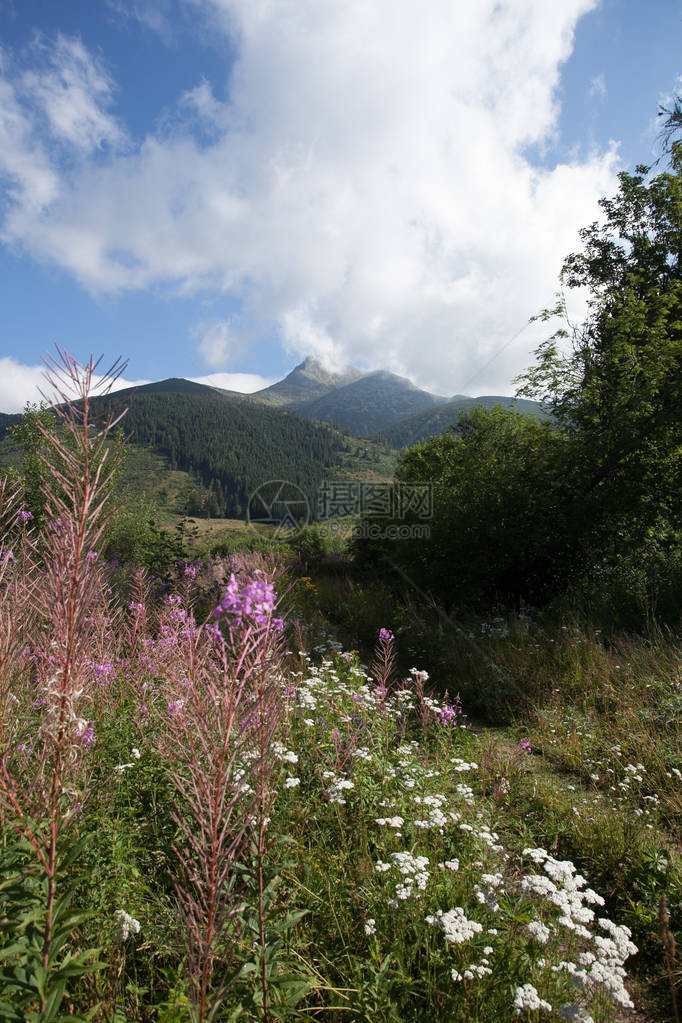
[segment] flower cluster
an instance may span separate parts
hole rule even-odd
[[[473,938],[475,934],[483,931],[483,926],[475,920],[468,919],[462,907],[456,907],[444,913],[438,909],[435,914],[426,917],[426,922],[432,926],[442,928],[445,940],[452,944],[461,944]]]
[[[220,603],[214,610],[214,617],[218,619],[225,615],[231,615],[234,622],[240,625],[246,620],[260,626],[266,625],[270,621],[271,627],[281,631],[284,625],[281,619],[271,617],[277,601],[273,584],[258,577],[260,570],[256,570],[253,578],[242,586],[233,573]]]
[[[125,911],[121,909],[116,911],[114,915],[116,924],[115,936],[115,941],[121,944],[125,943],[132,934],[139,934],[141,927],[140,922]]]

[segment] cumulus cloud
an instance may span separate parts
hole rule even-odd
[[[43,400],[53,398],[46,383],[44,365],[23,365],[11,357],[0,357],[0,412],[7,413],[23,412],[27,402],[38,404]],[[210,374],[193,378],[194,382],[246,394],[262,389],[275,382],[274,378],[265,377],[257,374],[224,372]],[[145,379],[132,380],[121,376],[114,385],[112,391],[139,386],[151,382]],[[95,394],[102,377],[96,374],[93,378]]]
[[[23,412],[27,402],[38,404],[45,399],[50,400],[54,397],[46,382],[44,365],[31,366],[20,363],[10,357],[0,357],[0,412],[9,413]],[[150,382],[146,380],[131,380],[119,378],[111,390],[119,390],[127,387],[136,386]],[[93,378],[95,392],[102,378],[96,374]]]
[[[225,40],[225,82],[198,82],[195,89],[177,98],[177,131],[148,135],[137,146],[65,167],[28,145],[40,101],[40,82],[54,71],[36,71],[33,96],[13,94],[17,117],[5,130],[14,142],[15,161],[3,168],[13,183],[14,200],[5,214],[2,237],[43,260],[65,267],[90,292],[122,292],[164,284],[186,296],[222,293],[236,297],[263,334],[276,331],[291,354],[390,368],[442,393],[457,392],[533,313],[552,302],[563,257],[578,246],[578,228],[595,219],[597,198],[615,190],[616,151],[594,152],[553,167],[533,165],[529,147],[550,144],[557,133],[560,68],[571,52],[576,24],[596,0],[432,0],[427,6],[415,0],[280,0],[185,0],[199,16],[211,20],[214,40]],[[527,365],[540,330],[532,326],[477,378],[477,392],[510,389],[509,380]],[[74,125],[71,135],[92,146],[105,137],[110,89],[91,96],[102,117],[79,115],[50,124]],[[31,201],[32,180],[43,178],[41,204]]]
[[[210,374],[201,377],[191,378],[194,382],[227,390],[235,391],[246,394],[260,390],[276,382],[275,378],[268,378],[256,374],[223,372]]]

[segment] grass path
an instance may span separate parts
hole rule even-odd
[[[633,959],[630,971],[635,980],[630,989],[636,1004],[636,1009],[619,1009],[618,1023],[658,1023],[672,1018],[662,1003],[668,996],[668,985],[660,942],[657,963],[656,937],[651,930],[657,895],[679,883],[681,853],[678,834],[659,819],[649,827],[634,815],[627,822],[620,809],[614,821],[613,800],[590,778],[587,784],[582,773],[565,766],[551,749],[545,753],[541,745],[545,730],[512,726],[487,726],[479,721],[471,721],[469,727],[479,740],[492,773],[503,774],[513,764],[514,786],[508,803],[502,807],[496,826],[507,844],[516,845],[521,834],[523,841],[545,845],[554,856],[569,856],[614,903],[613,913],[636,930],[635,938],[645,956]],[[646,873],[650,883],[641,886],[640,899],[632,903],[632,878],[638,868]],[[651,867],[662,867],[662,855],[667,855],[672,884],[665,886],[666,877],[651,878]],[[531,743],[531,753],[519,761],[519,732]],[[624,919],[623,913],[629,909],[632,919]]]

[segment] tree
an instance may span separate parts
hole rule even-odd
[[[359,542],[360,555],[386,555],[417,584],[435,595],[448,606],[526,599],[536,604],[562,588],[571,558],[571,530],[565,514],[573,501],[566,485],[564,438],[551,422],[498,407],[489,410],[480,406],[461,416],[456,430],[422,443],[404,453],[395,472],[397,484],[430,484],[434,498],[429,538]],[[425,525],[407,517],[400,525]]]
[[[682,98],[678,96],[674,100],[670,108],[660,107],[658,116],[665,119],[662,123],[660,137],[664,147],[664,151],[668,153],[672,152],[675,145],[679,144],[682,133]]]
[[[457,432],[410,450],[400,461],[396,477],[403,482],[433,482],[434,510],[430,540],[411,544],[401,541],[366,544],[363,551],[387,555],[418,583],[451,603],[474,603],[494,598],[542,601],[562,593],[570,583],[595,590],[606,580],[620,593],[637,588],[644,597],[634,610],[638,615],[652,592],[668,594],[671,609],[682,589],[682,573],[668,566],[682,565],[682,146],[672,145],[670,170],[652,177],[644,166],[633,175],[622,172],[617,196],[600,201],[604,218],[581,231],[583,250],[566,258],[562,273],[564,288],[586,288],[589,298],[586,320],[575,328],[568,321],[563,300],[557,311],[565,316],[561,327],[538,349],[536,365],[521,378],[520,394],[542,401],[554,417],[544,424],[497,410],[491,415],[478,412],[461,420]]]
[[[23,484],[25,504],[36,520],[36,525],[42,525],[44,513],[44,499],[43,490],[49,475],[49,471],[45,456],[52,449],[48,439],[56,430],[55,417],[45,402],[34,404],[27,402],[21,420],[8,431],[13,441],[20,446],[22,455],[19,475]]]
[[[563,430],[571,437],[574,449],[573,484],[584,495],[587,520],[581,546],[593,557],[648,543],[677,544],[680,527],[680,504],[682,424],[682,149],[673,147],[670,170],[647,180],[648,168],[639,166],[635,175],[621,173],[618,195],[600,202],[605,220],[582,230],[583,252],[567,257],[561,277],[566,288],[587,288],[590,294],[587,320],[578,328],[561,329],[539,349],[537,366],[523,376],[521,394],[547,401]],[[561,347],[566,336],[572,343],[567,355]]]

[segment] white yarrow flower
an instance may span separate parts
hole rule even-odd
[[[550,1003],[540,998],[536,988],[532,984],[527,984],[516,988],[513,1006],[515,1015],[520,1015],[525,1012],[541,1010],[551,1011],[552,1007]]]
[[[116,911],[114,915],[116,923],[116,928],[114,940],[120,943],[125,943],[131,934],[138,934],[140,931],[140,922],[121,909]]]

